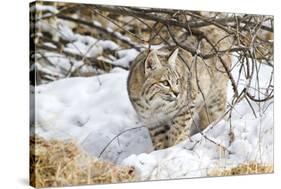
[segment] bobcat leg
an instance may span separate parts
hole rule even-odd
[[[192,115],[189,113],[182,113],[174,118],[172,121],[171,127],[169,131],[168,132],[168,145],[171,146],[177,144],[186,139],[190,136],[192,123]]]
[[[164,125],[164,126],[155,127],[153,128],[149,128],[149,130],[153,145],[155,150],[163,149],[168,147],[168,135],[169,127],[168,125]]]

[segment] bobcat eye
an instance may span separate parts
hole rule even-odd
[[[169,86],[169,82],[167,80],[163,80],[165,81],[162,81],[163,85],[165,86]]]

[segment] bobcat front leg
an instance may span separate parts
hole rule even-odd
[[[149,132],[151,137],[152,143],[154,147],[154,150],[158,150],[163,149],[169,147],[168,142],[168,132],[170,127],[167,125],[162,125],[157,127],[149,128]]]
[[[188,111],[187,111],[176,116],[172,121],[170,128],[168,132],[168,146],[172,146],[179,143],[184,140],[188,138],[190,136],[193,120],[192,116],[192,112]]]

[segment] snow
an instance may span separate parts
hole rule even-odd
[[[71,68],[71,60],[67,58],[60,54],[51,52],[45,52],[43,58],[41,54],[36,54],[36,59],[41,60],[40,63],[38,62],[35,63],[37,70],[49,75],[58,77],[59,78],[64,78],[67,73],[68,73],[70,68]],[[77,65],[77,61],[72,61],[74,67],[78,66]],[[45,60],[45,57],[47,61],[42,61]],[[51,45],[46,45],[49,46]]]
[[[62,74],[50,71],[50,69],[47,69],[39,64],[40,63],[35,63],[36,68],[37,70],[45,73],[48,74],[53,75],[51,76],[63,77],[63,75]]]
[[[53,6],[43,5],[39,5],[41,4],[36,3],[34,7],[33,5],[31,8],[31,11],[35,11],[33,10],[40,11],[48,11],[54,14],[58,13],[59,11]]]
[[[109,27],[107,27],[106,30],[111,33],[113,32],[113,29]]]
[[[255,119],[250,120],[240,119],[233,121],[233,131],[236,139],[229,146],[229,136],[228,138],[229,128],[228,123],[224,121],[219,122],[216,126],[203,132],[209,138],[226,147],[232,153],[230,154],[206,139],[199,133],[191,137],[191,141],[189,140],[185,141],[180,144],[170,148],[158,151],[155,151],[149,154],[132,155],[125,159],[121,164],[135,166],[141,175],[141,180],[152,180],[178,178],[186,178],[207,176],[209,172],[213,169],[224,167],[233,167],[239,164],[254,161],[262,163],[273,163],[273,124],[272,109],[265,116]],[[262,134],[261,139],[257,138],[261,132]],[[241,105],[242,106],[237,108],[245,108],[245,105]]]
[[[256,110],[261,109],[260,113],[255,117],[246,101],[242,101],[236,105],[232,115],[232,131],[235,137],[231,143],[228,135],[230,130],[229,121],[222,120],[217,124],[208,128],[203,133],[209,138],[207,139],[199,133],[177,145],[163,150],[153,151],[151,141],[147,129],[140,122],[128,98],[126,83],[128,72],[120,68],[115,68],[110,73],[88,78],[73,78],[63,79],[45,85],[37,86],[35,90],[36,119],[35,123],[36,133],[43,137],[63,139],[71,138],[76,140],[83,148],[91,154],[116,163],[134,166],[139,173],[141,180],[149,180],[198,177],[207,176],[212,169],[224,167],[232,167],[239,164],[254,161],[262,163],[273,163],[273,101],[258,104],[252,104]],[[259,76],[261,86],[268,85],[268,76],[271,70],[268,66],[262,66]],[[229,86],[229,100],[232,98],[231,86]],[[227,151],[209,140],[226,147]],[[244,85],[240,84],[238,90],[242,90]],[[237,78],[237,69],[232,72]],[[253,81],[252,85],[257,84]]]
[[[54,44],[49,42],[45,42],[44,45],[48,47],[55,48],[56,48],[58,47],[54,45]]]
[[[49,21],[43,19],[38,21],[35,24],[36,29],[37,29],[41,32],[45,32],[49,33],[52,37],[52,40],[55,41],[59,41],[60,34],[57,31],[56,27],[56,23],[53,18],[48,22]],[[40,33],[39,34],[40,36]]]
[[[54,42],[59,42],[63,40],[65,44],[63,50],[64,53],[70,53],[74,55],[78,55],[78,60],[71,56],[63,55],[63,53],[57,52],[40,52],[43,54],[37,54],[40,60],[37,65],[38,70],[44,74],[41,83],[44,84],[61,78],[68,77],[70,73],[79,67],[79,74],[89,74],[93,75],[97,73],[102,73],[104,72],[85,61],[85,58],[94,58],[119,67],[128,68],[130,63],[135,59],[135,57],[140,53],[134,49],[123,49],[115,42],[109,39],[98,39],[92,36],[78,34],[73,32],[74,27],[72,22],[66,21],[52,16],[49,20],[38,20],[36,23],[36,27],[40,32],[37,33],[38,36],[43,36],[42,32],[49,33]],[[132,44],[128,37],[123,36],[120,32],[109,31],[121,39],[125,40]],[[44,43],[44,46],[55,49],[58,48],[52,43]],[[100,27],[101,23],[97,21],[93,21],[93,24]],[[39,7],[39,9],[49,9],[48,6]],[[108,54],[106,50],[110,50]],[[82,68],[78,66],[83,65]]]
[[[126,91],[126,83],[127,71],[120,69],[115,69],[112,73],[90,78],[71,78],[58,81],[36,87],[35,93],[36,109],[36,119],[35,123],[38,134],[47,138],[73,138],[87,150],[92,154],[98,156],[106,144],[115,136],[119,133],[133,127],[140,127],[137,117],[128,99]],[[140,128],[129,132],[125,133],[112,143],[102,156],[102,158],[118,162],[122,159],[133,153],[150,152],[152,147],[148,132],[146,128]]]
[[[115,35],[120,39],[130,42],[131,40],[131,38],[127,36],[122,35],[120,32],[114,32]]]
[[[94,22],[93,20],[93,24],[99,27],[102,27],[102,24],[99,22],[95,20]]]
[[[139,52],[134,49],[122,49],[124,50],[120,50],[117,52],[119,59],[112,62],[112,64],[122,66],[128,68],[130,63],[138,56]]]
[[[115,42],[108,40],[100,40],[96,43],[99,45],[103,48],[106,49],[113,50],[111,51],[116,50],[120,48],[119,45],[118,46]]]
[[[36,26],[40,31],[49,33],[54,41],[58,41],[61,39],[67,42],[63,50],[68,53],[88,58],[96,58],[100,60],[106,59],[106,62],[113,65],[120,66],[124,68],[128,68],[131,61],[140,53],[134,49],[121,49],[120,46],[113,41],[104,39],[106,40],[97,39],[91,36],[82,35],[73,33],[70,24],[66,21],[58,19],[54,19],[49,23],[43,20],[36,22]],[[69,58],[57,53],[45,52],[44,55],[52,65],[45,64],[40,66],[45,68],[44,72],[53,75],[62,74],[67,74],[70,68],[75,69],[77,60]],[[102,56],[104,51],[105,50],[116,51],[118,58],[114,57],[114,59],[109,59]],[[45,46],[53,48],[58,48],[51,43],[44,43]],[[91,70],[91,66],[86,65],[82,67],[85,70]],[[97,25],[101,24],[96,21],[92,21]]]
[[[125,68],[129,68],[129,63],[137,56],[139,52],[133,49],[126,49],[120,50],[119,45],[114,42],[110,40],[99,40],[93,37],[76,34],[73,33],[70,28],[66,25],[61,23],[62,24],[58,24],[60,32],[54,37],[58,40],[60,37],[64,40],[69,41],[62,51],[83,57],[88,58],[96,58],[105,62]],[[45,74],[44,77],[53,80],[67,76],[71,70],[76,70],[79,66],[83,65],[84,66],[78,70],[82,73],[84,72],[86,73],[90,72],[93,73],[100,72],[90,65],[86,64],[83,59],[82,61],[71,58],[59,53],[51,52],[45,52],[42,54],[36,54],[36,58],[40,59],[40,64],[39,61],[36,65],[39,71],[41,71]],[[54,33],[54,28],[51,26],[38,22],[38,26],[46,32]],[[117,57],[111,55],[105,56],[103,54],[104,50],[117,51],[116,55]],[[49,47],[54,49],[58,48],[52,43],[44,43],[44,46]],[[58,76],[56,78],[51,76]],[[46,59],[48,61],[43,61]]]
[[[70,28],[68,26],[65,21],[61,20],[57,22],[58,34],[59,32],[60,36],[63,40],[70,41],[70,42],[73,41],[77,40],[77,38]]]
[[[152,180],[176,178],[186,178],[207,176],[213,169],[222,168],[228,168],[236,166],[240,164],[253,161],[268,164],[273,164],[273,100],[263,103],[259,106],[256,104],[252,104],[253,108],[260,113],[257,117],[254,116],[247,102],[243,99],[235,108],[232,114],[232,131],[234,134],[234,141],[230,144],[230,139],[228,135],[230,130],[229,122],[222,120],[214,126],[206,129],[203,133],[208,139],[199,133],[193,136],[189,139],[171,148],[153,152],[145,155],[145,160],[143,155],[132,155],[123,160],[122,164],[135,166],[138,171],[141,175],[141,180]],[[269,66],[261,65],[259,75],[259,82],[261,89],[268,85],[269,77],[272,70]],[[223,149],[217,145],[207,140],[210,139],[218,144],[222,145],[227,148],[230,152]],[[230,84],[228,98],[230,102],[233,93]],[[242,80],[239,86],[239,92],[245,85],[241,85],[245,80],[245,78],[241,78]],[[233,70],[233,74],[237,79],[238,73],[238,68]],[[254,86],[258,83],[252,81],[251,85]]]

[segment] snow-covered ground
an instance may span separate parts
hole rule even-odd
[[[203,132],[209,139],[226,147],[228,152],[204,137],[199,133],[179,144],[164,150],[152,151],[152,144],[147,130],[140,122],[129,100],[126,88],[126,83],[128,72],[120,68],[115,68],[110,73],[88,78],[68,78],[35,87],[35,131],[38,135],[48,138],[65,139],[69,138],[74,139],[87,151],[91,154],[124,165],[134,165],[141,176],[141,180],[197,177],[206,176],[212,168],[225,167],[231,167],[243,163],[254,161],[262,163],[273,163],[273,100],[258,104],[251,103],[257,113],[255,117],[248,103],[244,100],[234,107],[231,118],[232,130],[234,134],[234,140],[230,144],[229,131],[229,121],[222,120],[214,126],[207,129]],[[272,71],[270,67],[263,65],[259,74],[260,88],[267,86],[269,81],[268,77]],[[240,78],[239,90],[243,89],[247,80]],[[238,69],[233,69],[233,75],[238,78]],[[229,102],[232,97],[231,85],[229,87]],[[250,86],[255,87],[256,81]]]
[[[57,81],[49,84],[36,87],[35,94],[35,98],[36,120],[35,124],[37,133],[41,136],[48,138],[57,138],[62,139],[71,138],[76,139],[78,143],[82,145],[86,150],[92,154],[115,162],[119,162],[123,159],[131,154],[136,154],[144,152],[151,152],[152,146],[147,129],[142,127],[138,120],[127,94],[126,85],[127,71],[115,68],[110,74],[105,74],[100,76],[88,78],[71,78]],[[113,138],[121,132],[133,127],[141,127],[121,135],[108,146],[103,154],[99,155],[107,143]]]

